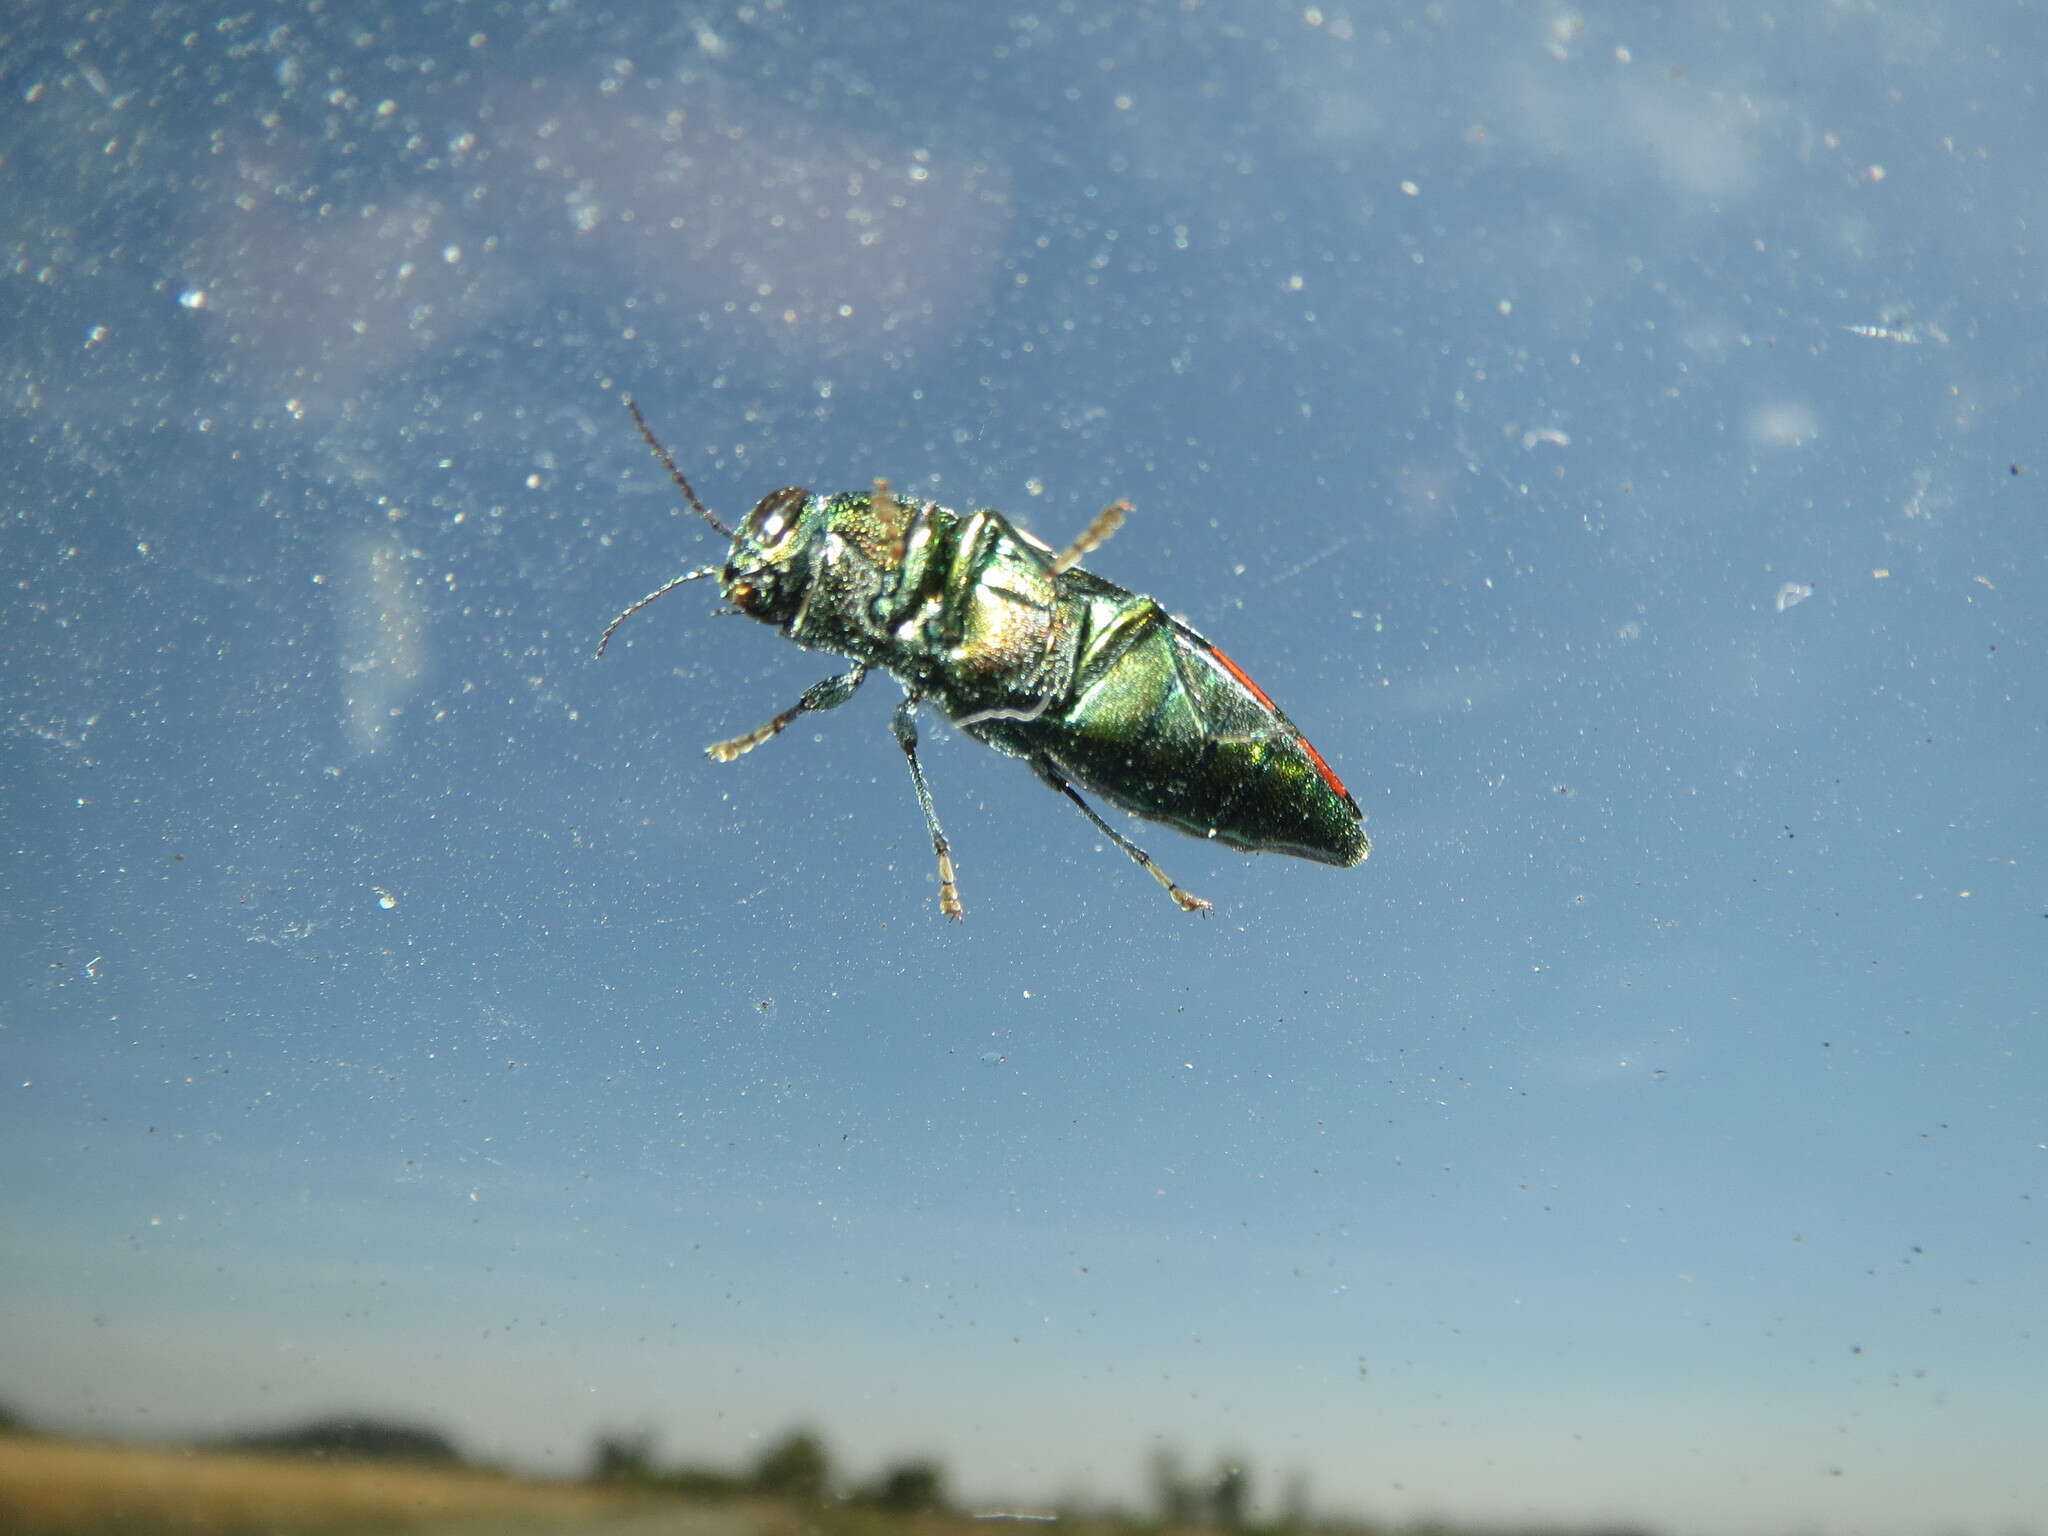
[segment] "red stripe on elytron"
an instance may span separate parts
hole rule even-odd
[[[1219,649],[1211,646],[1209,650],[1231,675],[1238,681],[1265,707],[1278,713],[1278,708],[1269,697],[1230,657]]]
[[[1270,697],[1228,655],[1211,645],[1209,651],[1235,679],[1262,705],[1276,714],[1281,713]],[[1348,801],[1351,797],[1348,790],[1314,746],[1297,731],[1294,736],[1296,742],[1309,758],[1323,780],[1332,791]]]
[[[1348,790],[1315,747],[1304,737],[1297,734],[1295,740],[1309,758],[1328,787],[1349,803],[1352,799]]]

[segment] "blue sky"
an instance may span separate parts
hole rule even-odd
[[[740,1459],[795,1422],[816,1423],[853,1473],[931,1452],[970,1496],[1137,1498],[1152,1450],[1248,1457],[1268,1508],[1295,1471],[1321,1507],[1393,1519],[1639,1519],[1671,1532],[2040,1531],[2044,1260],[2042,497],[2038,408],[2046,140],[2020,6],[1315,9],[1241,3],[1013,12],[435,8],[240,20],[162,7],[94,32],[32,22],[0,61],[9,185],[4,652],[0,1040],[0,1402],[88,1433],[172,1436],[349,1407],[429,1419],[481,1454],[568,1471],[601,1428],[648,1426],[676,1459]],[[1149,826],[1132,834],[1217,913],[1190,919],[1025,771],[926,721],[926,757],[969,915],[945,926],[881,684],[728,767],[700,748],[760,722],[832,669],[686,587],[588,655],[614,611],[719,548],[633,437],[626,388],[729,520],[778,484],[898,489],[1007,511],[1058,545],[1116,496],[1138,509],[1090,567],[1185,614],[1275,695],[1351,784],[1376,844],[1356,871],[1230,854]]]

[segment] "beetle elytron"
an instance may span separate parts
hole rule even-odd
[[[691,507],[732,545],[724,563],[681,574],[625,609],[603,632],[599,657],[622,621],[684,583],[714,575],[735,610],[775,626],[800,647],[846,656],[853,666],[806,689],[794,706],[753,730],[705,749],[723,763],[760,746],[804,714],[842,705],[875,667],[894,675],[906,694],[891,717],[937,857],[940,911],[949,919],[963,916],[951,856],[917,752],[916,709],[930,702],[968,735],[1026,763],[1164,887],[1182,910],[1207,911],[1211,904],[1175,883],[1148,855],[1101,818],[1075,787],[1087,788],[1132,814],[1246,851],[1274,851],[1349,868],[1370,849],[1356,802],[1321,755],[1261,689],[1226,655],[1154,602],[1080,569],[1078,562],[1118,528],[1130,504],[1114,503],[1073,543],[1058,553],[990,508],[962,514],[930,501],[897,496],[878,478],[872,491],[815,495],[803,488],[779,488],[761,499],[734,533],[708,511],[629,397],[632,419]]]

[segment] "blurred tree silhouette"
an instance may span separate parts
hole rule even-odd
[[[1283,1485],[1279,1526],[1283,1532],[1300,1532],[1312,1528],[1315,1523],[1310,1490],[1310,1480],[1307,1472],[1297,1469],[1286,1476]]]
[[[1160,1447],[1151,1456],[1149,1471],[1153,1492],[1156,1519],[1162,1527],[1185,1527],[1196,1523],[1199,1515],[1199,1493],[1185,1476],[1179,1452],[1167,1447]]]
[[[1209,1506],[1213,1525],[1224,1532],[1240,1532],[1245,1529],[1250,1498],[1250,1475],[1242,1460],[1228,1458],[1219,1462],[1209,1489]]]
[[[895,1463],[863,1494],[864,1500],[881,1508],[900,1513],[918,1513],[942,1509],[945,1505],[943,1468],[936,1462],[918,1460]]]
[[[465,1459],[451,1438],[438,1430],[369,1416],[333,1416],[278,1430],[251,1432],[224,1438],[215,1443],[225,1449],[296,1454],[343,1459],[397,1461],[447,1465],[461,1464]]]
[[[655,1437],[652,1430],[600,1432],[594,1442],[590,1476],[593,1481],[626,1482],[646,1482],[654,1477],[653,1456]]]
[[[809,1429],[797,1429],[767,1449],[756,1464],[754,1484],[761,1492],[803,1503],[818,1504],[825,1500],[830,1478],[830,1462],[821,1439]]]

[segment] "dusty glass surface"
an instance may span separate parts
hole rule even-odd
[[[758,4],[28,8],[0,48],[5,432],[0,1398],[32,1421],[92,1435],[202,1435],[342,1408],[433,1422],[489,1458],[573,1472],[600,1430],[644,1425],[671,1456],[735,1461],[808,1421],[856,1475],[913,1452],[941,1457],[962,1497],[1143,1501],[1153,1452],[1244,1457],[1270,1514],[1292,1474],[1318,1509],[1393,1521],[1641,1521],[1672,1532],[2044,1529],[2044,805],[2043,110],[2028,6],[817,5]],[[1350,872],[1130,829],[1215,915],[1189,917],[1028,772],[925,718],[925,761],[959,861],[967,921],[944,923],[883,680],[731,766],[703,756],[834,668],[685,587],[590,653],[611,614],[667,576],[723,555],[631,431],[627,389],[729,521],[777,485],[898,490],[1007,511],[1057,546],[1119,495],[1137,512],[1088,566],[1188,617],[1276,696],[1352,786],[1376,849]]]

